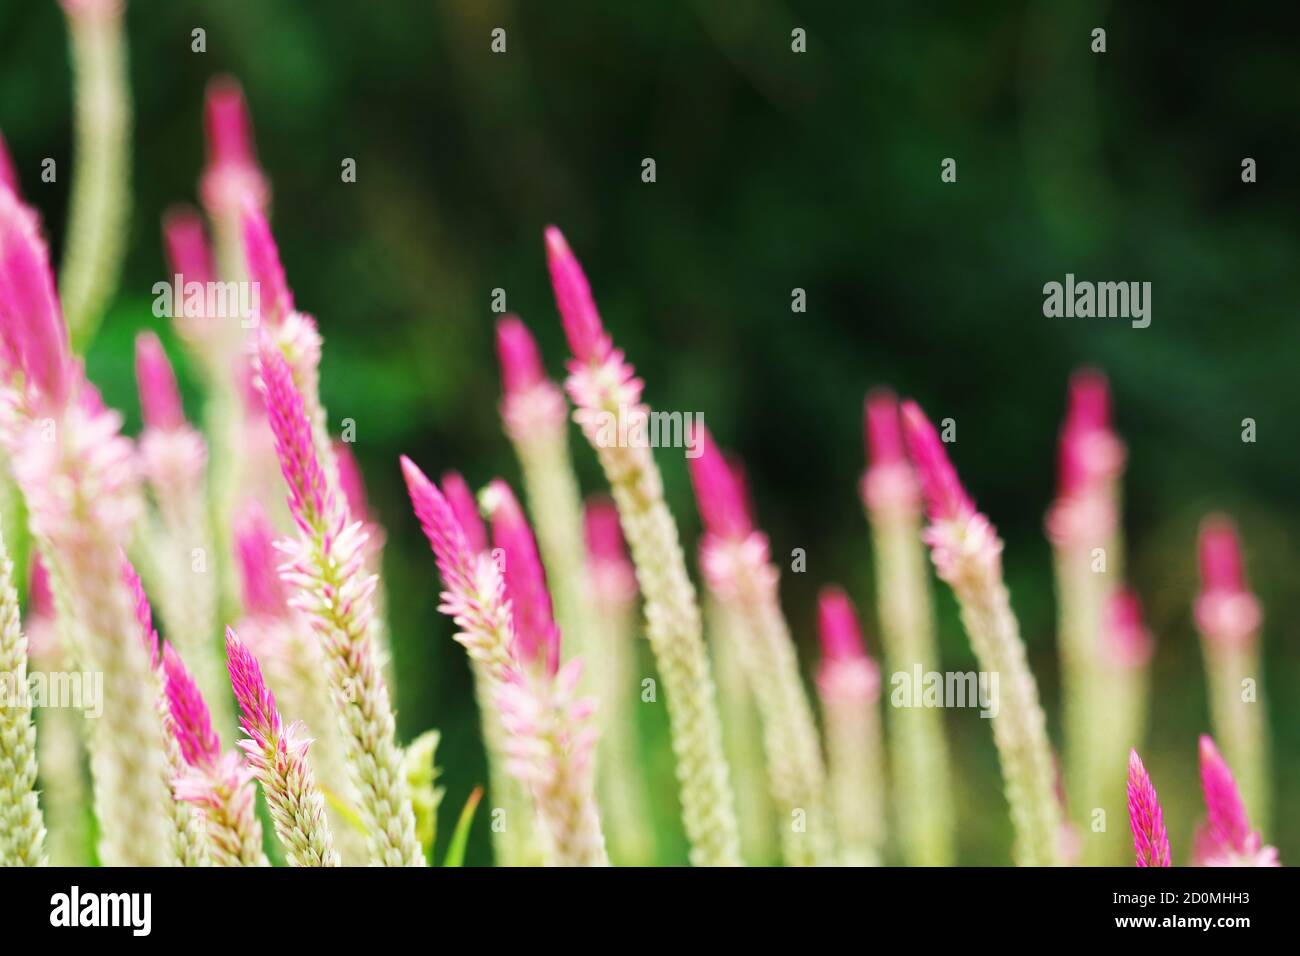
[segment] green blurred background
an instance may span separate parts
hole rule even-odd
[[[1196,523],[1211,508],[1233,513],[1247,542],[1249,575],[1266,608],[1266,691],[1274,737],[1276,842],[1284,862],[1300,861],[1300,689],[1296,385],[1300,181],[1296,115],[1280,92],[1300,88],[1300,68],[1287,15],[1237,7],[1229,19],[1119,5],[1022,3],[889,5],[662,0],[654,4],[313,0],[141,0],[128,9],[134,132],[134,210],[123,286],[88,359],[91,377],[137,429],[130,340],[151,318],[150,287],[165,274],[157,221],[168,203],[194,200],[203,151],[201,112],[204,83],[220,71],[240,78],[252,109],[260,158],[273,183],[275,232],[299,306],[317,315],[326,340],[321,389],[333,421],[350,416],[373,504],[390,532],[386,563],[403,737],[435,725],[443,731],[443,840],[470,789],[486,777],[467,665],[436,605],[435,566],[408,508],[395,459],[405,451],[432,472],[456,466],[474,483],[519,474],[499,424],[490,296],[497,286],[536,332],[554,375],[566,355],[545,272],[541,228],[560,224],[587,269],[608,327],[648,382],[647,400],[664,409],[702,411],[717,438],[746,459],[759,515],[779,555],[806,548],[808,571],[783,576],[783,598],[806,663],[814,659],[813,598],[821,583],[844,582],[873,620],[869,545],[854,485],[862,468],[861,396],[884,382],[958,423],[954,458],[971,492],[1005,537],[1008,582],[1059,744],[1053,585],[1042,520],[1054,488],[1055,443],[1069,370],[1093,362],[1109,374],[1129,459],[1125,488],[1129,571],[1158,639],[1147,762],[1164,802],[1176,859],[1186,856],[1200,805],[1195,738],[1209,726],[1193,619]],[[72,162],[66,28],[53,0],[27,0],[0,8],[0,120],[27,192],[60,249]],[[965,710],[946,714],[958,764],[961,862],[1008,863],[1010,835],[988,724]],[[1151,281],[1154,321],[1143,331],[1117,320],[1043,318],[1041,286],[1070,271],[1081,279]],[[684,861],[661,706],[642,707],[665,862]],[[693,561],[698,525],[680,452],[657,455]],[[938,594],[944,668],[975,667],[947,590]],[[593,456],[575,432],[575,457],[586,491],[603,486]],[[479,817],[469,861],[489,859],[486,817]],[[1107,28],[1108,53],[1090,53],[1090,30]],[[492,28],[507,29],[508,53],[489,52]],[[44,157],[58,161],[58,183],[38,182]],[[957,159],[958,183],[940,183],[942,158]],[[808,53],[791,53],[791,28],[807,29]],[[1260,181],[1242,184],[1240,161],[1256,158]],[[791,288],[807,289],[807,313],[790,312]],[[357,160],[357,183],[339,181],[344,157]],[[658,182],[641,182],[642,158],[656,159]],[[1257,420],[1257,443],[1240,441],[1244,417]],[[194,28],[206,29],[207,53],[190,52]]]

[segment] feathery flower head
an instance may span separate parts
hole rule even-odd
[[[287,595],[277,569],[279,558],[274,544],[276,537],[275,531],[261,504],[250,498],[235,514],[233,524],[234,547],[240,574],[242,599],[245,610],[253,616],[280,617],[288,611]]]
[[[265,682],[259,663],[231,627],[227,627],[225,638],[228,670],[233,690],[241,712],[241,728],[263,749],[281,733],[281,720],[272,691]]]
[[[612,346],[595,305],[587,278],[559,229],[549,225],[545,231],[548,265],[557,305],[571,350],[579,363],[600,364],[611,353]]]
[[[1127,798],[1131,829],[1133,833],[1137,867],[1171,867],[1170,847],[1161,809],[1156,791],[1136,750],[1131,750],[1128,769]]]
[[[487,551],[488,545],[487,531],[473,493],[461,474],[455,471],[447,471],[442,475],[441,490],[463,532],[470,551],[475,555]]]
[[[1256,598],[1247,588],[1240,544],[1235,526],[1230,519],[1222,515],[1209,515],[1201,524],[1198,546],[1201,577],[1201,590],[1195,605],[1197,623],[1203,634],[1210,639],[1232,644],[1249,641],[1257,633],[1262,622],[1262,612]]]
[[[1124,446],[1112,430],[1109,389],[1105,375],[1096,369],[1086,368],[1077,371],[1071,376],[1067,411],[1060,438],[1059,451],[1059,493],[1063,499],[1087,492],[1100,483],[1112,480],[1122,468],[1125,454]]]
[[[708,533],[723,539],[737,541],[745,538],[754,530],[747,498],[747,491],[734,468],[728,463],[716,446],[706,426],[702,424],[695,427],[693,438],[699,453],[696,457],[689,459],[689,470],[701,519]]]
[[[863,476],[860,491],[865,505],[872,510],[899,511],[910,514],[916,510],[919,495],[916,478],[911,465],[906,456],[900,423],[897,397],[889,389],[877,388],[867,394],[864,404],[864,421],[868,466]]]
[[[501,369],[503,389],[508,396],[523,393],[547,379],[537,344],[527,327],[517,315],[507,315],[499,320],[496,327],[496,348]]]
[[[294,383],[292,371],[282,354],[264,333],[259,341],[259,370],[261,387],[282,473],[289,488],[289,505],[296,522],[305,532],[333,517],[335,504],[316,451],[311,424],[306,412],[302,395]]]
[[[288,286],[278,250],[265,215],[257,204],[246,200],[241,207],[241,218],[244,252],[250,280],[257,285],[260,308],[258,321],[264,320],[273,328],[282,325],[295,310],[293,296]]]
[[[169,643],[163,647],[163,666],[165,677],[165,691],[172,720],[173,731],[185,761],[191,768],[210,769],[216,767],[221,759],[220,742],[212,726],[209,710],[192,676],[185,667],[178,654]]]
[[[441,573],[450,592],[463,586],[471,590],[477,551],[471,551],[466,535],[451,505],[443,494],[407,456],[400,457],[401,468],[416,515],[426,536],[429,540]]]
[[[140,639],[149,657],[151,668],[157,670],[159,663],[159,654],[160,640],[153,623],[152,610],[139,575],[123,551],[121,555],[122,576],[133,602],[135,616],[139,629]]]
[[[1275,847],[1263,845],[1260,834],[1251,829],[1244,804],[1233,776],[1210,736],[1202,735],[1199,741],[1199,750],[1202,784],[1207,810],[1207,818],[1197,834],[1194,855],[1195,864],[1202,866],[1280,866]]]
[[[497,478],[483,492],[483,501],[491,521],[493,544],[503,552],[506,595],[510,601],[515,629],[514,653],[521,663],[528,665],[542,664],[550,675],[555,675],[559,668],[560,632],[554,620],[551,600],[535,539],[521,508],[507,483]]]
[[[818,628],[822,649],[822,658],[818,674],[818,687],[824,698],[862,698],[874,700],[880,691],[879,667],[866,652],[856,611],[851,600],[843,589],[836,586],[826,586],[819,592],[818,609]]]
[[[2,132],[0,132],[0,189],[6,189],[12,191],[15,195],[19,195],[19,184],[15,167]]]
[[[238,210],[247,199],[264,208],[269,199],[269,187],[257,163],[253,143],[251,123],[241,87],[230,77],[218,76],[208,84],[205,108],[205,126],[208,154],[200,189],[205,204],[211,211],[230,214]]]
[[[184,283],[196,282],[205,284],[213,280],[215,273],[210,245],[201,216],[191,206],[178,205],[170,208],[163,214],[162,227],[166,255],[173,274],[180,274]]]
[[[626,604],[635,600],[638,590],[635,570],[629,557],[617,508],[612,499],[604,496],[595,496],[586,502],[584,510],[584,527],[588,561],[588,570],[597,599],[616,605]]]
[[[1150,632],[1144,625],[1141,602],[1136,592],[1129,587],[1110,594],[1105,609],[1104,646],[1111,660],[1122,667],[1143,667],[1150,661],[1154,648],[1154,640]]]
[[[160,341],[154,333],[145,331],[138,334],[136,340],[136,375],[143,420],[146,428],[167,431],[173,431],[185,425],[186,421],[174,372]]]
[[[917,471],[931,520],[937,523],[952,520],[962,520],[972,517],[977,511],[966,493],[935,429],[918,405],[910,400],[905,400],[900,409],[907,449]]]
[[[55,407],[61,407],[71,392],[76,372],[70,354],[67,329],[56,293],[46,245],[41,235],[37,216],[8,189],[0,189],[0,335],[8,363],[17,363],[40,395]]]

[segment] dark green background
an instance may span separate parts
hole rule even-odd
[[[1300,860],[1300,727],[1297,591],[1297,211],[1300,201],[1294,92],[1300,85],[1293,24],[1244,7],[1212,18],[1136,5],[1015,3],[969,5],[740,2],[577,3],[136,1],[128,12],[135,111],[134,212],[122,291],[88,359],[92,377],[137,427],[129,341],[149,316],[150,286],[164,274],[157,223],[167,203],[193,199],[202,156],[201,103],[206,79],[226,70],[241,78],[253,109],[260,158],[274,184],[274,228],[299,306],[317,315],[326,339],[322,388],[331,417],[357,420],[357,451],[389,536],[386,571],[397,651],[401,732],[443,729],[444,831],[484,769],[464,656],[436,611],[435,569],[404,498],[395,457],[404,451],[431,470],[458,466],[474,482],[519,475],[498,422],[490,292],[499,286],[538,335],[553,374],[566,354],[545,273],[541,228],[557,222],[585,263],[608,327],[648,382],[647,399],[663,409],[703,411],[716,436],[747,460],[759,514],[779,554],[807,548],[808,573],[784,576],[785,607],[809,661],[814,589],[832,579],[869,599],[869,551],[854,485],[861,469],[860,401],[867,387],[886,382],[959,425],[954,458],[971,492],[1005,535],[1007,578],[1058,738],[1052,580],[1041,520],[1054,490],[1054,444],[1069,370],[1088,361],[1107,370],[1130,455],[1125,487],[1129,569],[1159,640],[1147,761],[1164,800],[1177,859],[1187,852],[1199,805],[1195,737],[1207,728],[1204,681],[1191,616],[1196,522],[1209,508],[1227,509],[1242,523],[1252,580],[1266,607],[1267,685],[1278,783],[1276,840],[1285,863]],[[55,3],[30,0],[0,9],[0,120],[28,191],[60,248],[72,162],[66,32]],[[1009,834],[988,727],[967,711],[948,715],[959,759],[962,862],[1007,863]],[[1043,318],[1041,286],[1070,272],[1082,279],[1151,281],[1154,322],[1143,331],[1116,320]],[[681,859],[659,713],[648,717],[668,860]],[[698,526],[679,453],[659,453],[671,502],[692,552]],[[939,596],[945,666],[966,670],[973,662],[947,592]],[[592,454],[577,440],[575,457],[587,490],[601,487]],[[39,184],[39,162],[49,155],[59,162],[58,184]],[[489,52],[489,30],[507,28],[508,54]],[[808,54],[790,53],[792,27],[808,29]],[[958,183],[940,184],[941,158],[957,158]],[[1089,31],[1107,28],[1108,53],[1089,52]],[[1258,160],[1259,183],[1241,184],[1242,157]],[[790,289],[807,289],[808,313],[790,313]],[[190,30],[207,29],[207,54],[190,53]],[[640,182],[641,158],[657,160],[658,183]],[[358,182],[340,183],[342,158],[357,159]],[[487,859],[486,830],[478,826],[470,859]],[[1258,442],[1240,442],[1242,418],[1258,421]]]

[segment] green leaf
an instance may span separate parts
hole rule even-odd
[[[483,795],[483,786],[478,786],[472,791],[461,812],[443,863],[444,867],[462,867],[470,831],[477,807]]]

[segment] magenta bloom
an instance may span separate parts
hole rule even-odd
[[[822,650],[822,657],[818,675],[818,688],[825,699],[853,698],[874,700],[880,689],[879,667],[866,652],[856,609],[845,591],[838,586],[826,586],[819,592],[818,613],[818,629]]]
[[[195,768],[214,768],[221,760],[220,742],[212,726],[209,710],[194,680],[171,645],[167,643],[163,650],[163,665],[165,677],[165,687],[174,733],[186,763]]]
[[[17,364],[44,399],[60,408],[70,393],[74,376],[66,326],[57,297],[46,245],[41,235],[36,214],[21,203],[11,190],[0,190],[0,337],[7,362]]]
[[[250,615],[276,617],[286,614],[288,607],[288,598],[278,571],[280,556],[274,545],[276,534],[264,510],[256,500],[250,500],[235,514],[233,527],[234,547],[240,574],[242,599],[245,609]]]
[[[262,208],[268,200],[269,188],[258,166],[254,150],[251,123],[242,91],[238,83],[229,77],[217,77],[209,83],[206,96],[205,127],[207,143],[207,163],[200,187],[204,202],[210,210],[226,213],[237,210],[249,199]]]
[[[214,279],[215,271],[211,250],[202,219],[195,209],[187,206],[175,206],[167,210],[162,221],[165,251],[173,273],[181,276],[184,283],[195,282],[206,284]]]
[[[124,553],[121,557],[122,565],[122,576],[133,601],[135,615],[142,643],[148,653],[151,668],[157,669],[159,662],[159,652],[160,640],[152,620],[152,610],[138,573]],[[33,581],[33,601],[35,604],[35,581]]]
[[[518,316],[508,315],[498,321],[496,328],[496,346],[501,369],[503,388],[507,395],[516,395],[524,393],[547,379],[536,342],[526,326]]]
[[[1171,867],[1170,847],[1161,809],[1156,791],[1136,750],[1131,750],[1130,754],[1127,789],[1130,823],[1134,838],[1137,867]]]
[[[172,431],[186,424],[178,387],[173,369],[157,336],[151,332],[140,332],[136,339],[136,375],[143,420],[146,427],[163,431]]]
[[[886,389],[874,389],[866,396],[864,411],[864,427],[869,464],[873,467],[885,467],[906,463],[897,399],[893,392]]]
[[[1115,592],[1109,596],[1105,611],[1105,625],[1103,632],[1105,647],[1111,660],[1122,667],[1140,667],[1149,662],[1154,648],[1154,639],[1144,623],[1141,602],[1135,591],[1127,588]]]
[[[1124,453],[1123,445],[1112,431],[1109,390],[1105,376],[1096,369],[1081,369],[1071,376],[1066,417],[1061,433],[1059,448],[1059,494],[1063,499],[1087,492],[1098,482],[1112,479],[1123,465]]]
[[[490,502],[493,545],[504,553],[503,576],[515,626],[515,656],[526,665],[541,663],[549,674],[555,675],[559,667],[560,633],[554,619],[550,595],[533,533],[511,489],[504,481],[497,479],[490,483],[486,500]]]
[[[1234,523],[1224,515],[1211,515],[1202,522],[1199,539],[1199,552],[1201,576],[1201,590],[1196,602],[1195,611],[1199,628],[1208,639],[1232,645],[1250,641],[1259,630],[1262,620],[1262,613],[1257,599],[1247,588],[1240,545]]]
[[[258,661],[239,639],[232,628],[226,627],[227,665],[234,693],[241,712],[240,726],[261,750],[272,746],[282,733],[281,720],[272,691],[265,682]]]
[[[250,280],[257,284],[260,307],[259,320],[265,320],[272,328],[281,325],[294,310],[294,300],[286,279],[280,256],[266,217],[258,206],[246,201],[241,209],[241,219],[244,248]]]
[[[559,229],[548,225],[545,234],[548,263],[554,293],[570,348],[577,360],[582,363],[599,364],[611,353],[612,343],[604,328],[593,299],[588,281],[580,265]]]
[[[623,536],[617,508],[612,500],[607,497],[598,497],[587,501],[584,516],[585,536],[588,552],[594,562],[628,563],[627,547]]]
[[[1200,765],[1203,791],[1207,809],[1207,818],[1197,834],[1194,855],[1195,864],[1202,866],[1279,866],[1276,848],[1263,845],[1261,835],[1250,827],[1246,809],[1233,776],[1210,736],[1202,735],[1199,742]]]
[[[6,189],[12,191],[16,196],[20,193],[18,177],[3,134],[0,132],[0,189]]]
[[[334,502],[314,445],[312,428],[305,409],[303,398],[294,383],[292,372],[283,355],[263,336],[260,345],[260,378],[269,421],[274,437],[281,470],[289,489],[289,506],[296,522],[305,533],[310,533],[331,518]]]
[[[464,534],[469,548],[475,555],[487,550],[488,545],[487,532],[474,495],[464,479],[457,471],[446,471],[442,477],[441,489]]]
[[[699,452],[697,457],[689,459],[689,470],[701,519],[708,533],[727,540],[742,540],[754,530],[748,502],[747,490],[736,468],[727,462],[716,446],[707,428],[700,424],[694,436]]]
[[[966,493],[935,429],[915,402],[907,400],[902,403],[901,413],[906,446],[918,474],[931,519],[936,522],[968,518],[975,513],[974,505]]]

